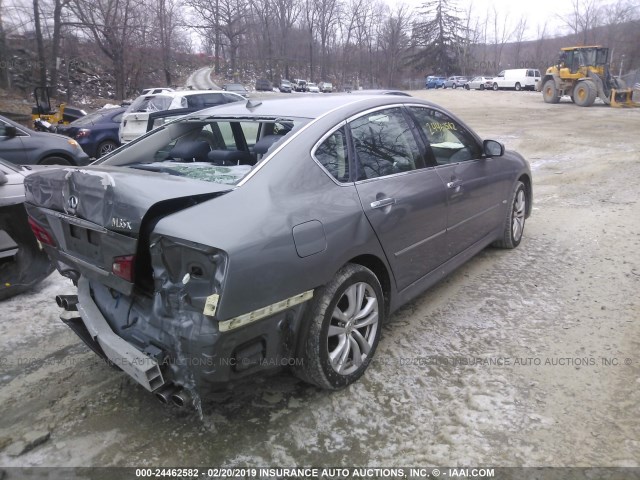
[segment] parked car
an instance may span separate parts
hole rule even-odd
[[[297,92],[306,92],[307,90],[307,81],[302,79],[295,79],[293,82],[294,90]]]
[[[444,77],[428,76],[426,79],[425,84],[425,88],[428,89],[435,89],[443,87],[446,79]]]
[[[73,138],[77,141],[85,152],[91,157],[98,158],[111,152],[120,145],[119,136],[119,128],[124,113],[127,107],[117,107],[115,108],[104,108],[83,117],[75,121],[68,125],[61,125],[56,128],[57,133]]]
[[[31,288],[53,272],[54,268],[46,253],[39,247],[38,240],[31,229],[27,214],[24,207],[24,190],[23,181],[28,174],[34,171],[34,167],[27,167],[16,165],[0,159],[0,279],[0,301],[15,295]]]
[[[536,69],[509,69],[500,72],[497,76],[493,78],[492,90],[507,89],[515,89],[516,91],[525,90],[535,90],[536,86],[536,83],[540,81],[541,77],[540,71]]]
[[[82,149],[76,140],[58,134],[46,132],[39,132],[28,129],[0,115],[0,157],[15,164],[26,165],[42,164],[47,165],[53,164],[83,166],[89,163],[89,157]]]
[[[318,85],[319,88],[322,93],[330,93],[333,91],[333,87],[332,83],[328,82],[320,82]]]
[[[176,91],[172,88],[168,87],[153,87],[151,88],[147,88],[142,90],[141,95],[148,95],[164,93]]]
[[[259,79],[256,81],[256,85],[255,87],[256,91],[272,91],[273,89],[272,85],[270,81],[266,79]]]
[[[27,210],[34,225],[46,235],[43,247],[61,271],[78,285],[78,296],[58,296],[57,303],[68,311],[63,320],[97,353],[116,365],[164,402],[188,405],[192,394],[204,395],[235,380],[289,366],[305,381],[331,390],[356,382],[371,362],[388,316],[490,244],[513,249],[520,244],[532,201],[531,172],[526,159],[493,140],[482,140],[462,121],[443,108],[417,98],[392,95],[333,95],[322,98],[281,97],[254,103],[232,103],[178,118],[87,168],[38,172],[25,178]],[[65,196],[48,194],[54,188],[68,192]]]
[[[464,87],[468,81],[467,77],[461,76],[450,76],[443,84],[443,88],[450,88],[455,89],[459,87]]]
[[[412,96],[406,92],[398,90],[378,89],[372,89],[370,90],[367,89],[363,90],[356,90],[349,93],[357,95],[393,95],[408,96]]]
[[[182,91],[170,92],[156,95],[143,95],[139,97],[128,107],[123,116],[119,131],[120,144],[124,144],[138,137],[147,131],[149,113],[158,111],[180,109],[184,109],[183,112],[195,111],[214,106],[237,101],[247,101],[244,97],[234,92],[207,90],[186,90]]]
[[[280,92],[285,93],[291,93],[292,89],[292,85],[290,81],[285,79],[281,80],[279,88]]]
[[[306,90],[311,93],[320,93],[320,90],[317,84],[310,82],[308,84],[307,82]]]
[[[223,86],[223,90],[228,92],[232,92],[236,94],[240,95],[245,98],[248,98],[249,92],[244,86],[244,85],[237,83],[233,83],[229,84],[224,84]]]
[[[478,76],[471,79],[465,86],[466,90],[475,89],[480,90],[491,89],[493,84],[493,77]]]

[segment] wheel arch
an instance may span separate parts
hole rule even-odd
[[[385,301],[385,319],[389,319],[392,290],[392,281],[390,273],[385,263],[377,256],[369,254],[364,254],[350,259],[347,263],[359,264],[371,270],[378,279],[382,288]]]
[[[526,219],[531,215],[533,202],[532,181],[528,174],[523,174],[517,179],[524,184],[526,190],[527,198],[527,204]]]
[[[49,158],[55,157],[59,157],[64,159],[68,161],[72,166],[77,166],[78,164],[73,157],[69,155],[65,152],[58,152],[60,151],[53,152],[49,151],[44,154],[37,159],[36,164],[40,165],[44,161]]]

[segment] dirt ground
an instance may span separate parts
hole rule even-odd
[[[133,381],[103,364],[60,320],[53,296],[75,291],[70,282],[54,273],[34,292],[0,303],[0,466],[6,466],[352,466],[640,466],[640,241],[640,109],[579,108],[566,101],[556,105],[545,104],[538,92],[412,91],[452,110],[485,138],[495,138],[529,158],[534,174],[534,209],[520,247],[511,251],[487,249],[446,280],[397,312],[385,328],[375,361],[361,380],[345,390],[331,393],[309,387],[288,376],[262,379],[204,403],[202,418],[195,412],[165,406]]]

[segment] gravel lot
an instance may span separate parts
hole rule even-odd
[[[565,101],[557,105],[544,104],[538,92],[412,91],[452,110],[486,138],[498,139],[530,160],[534,174],[534,211],[526,226],[523,243],[514,251],[487,249],[446,280],[397,312],[385,328],[375,361],[361,381],[343,391],[328,393],[305,385],[286,375],[262,379],[205,402],[202,414],[163,405],[128,377],[105,366],[60,320],[53,296],[75,292],[70,282],[54,273],[34,292],[0,303],[0,466],[382,466],[437,465],[546,466],[640,466],[640,296],[640,208],[638,189],[640,174],[640,109],[580,108]]]

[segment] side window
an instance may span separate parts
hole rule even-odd
[[[350,174],[347,151],[347,142],[344,127],[333,133],[320,144],[314,152],[314,156],[319,163],[323,165],[326,170],[339,182],[348,182]]]
[[[502,71],[496,76],[500,77],[504,77],[505,76],[505,72],[503,71]]]
[[[358,180],[374,178],[417,169],[417,162],[420,156],[419,148],[407,123],[400,109],[393,108],[373,112],[353,120],[350,124],[351,134],[353,139],[357,162]]]
[[[443,165],[475,159],[481,157],[481,149],[477,142],[467,129],[441,112],[427,108],[411,107],[410,109],[415,116],[421,129],[426,137],[433,153],[435,160],[438,165]]]

